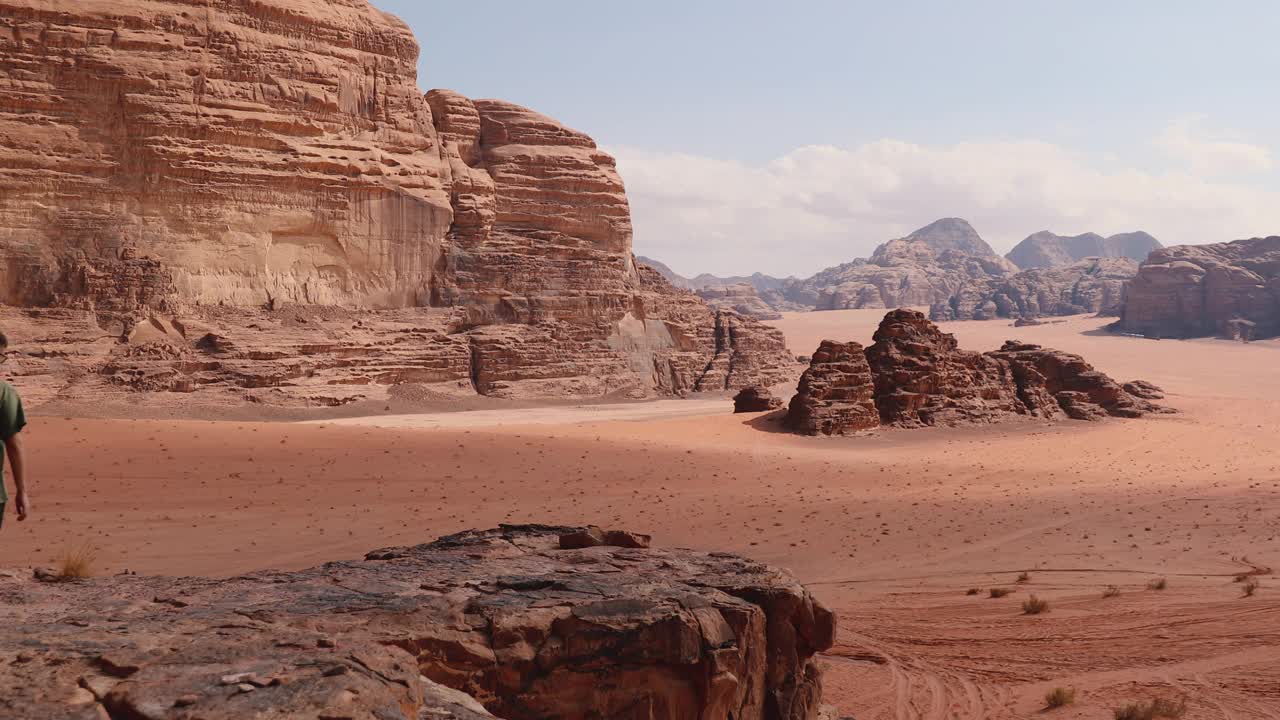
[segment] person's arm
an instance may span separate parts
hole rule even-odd
[[[16,489],[15,507],[19,521],[24,521],[30,511],[30,503],[26,490],[25,461],[22,442],[20,434],[15,434],[5,441],[6,454],[9,460]]]

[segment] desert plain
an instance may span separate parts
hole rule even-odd
[[[1185,698],[1188,718],[1280,718],[1280,584],[1270,574],[1280,552],[1280,341],[1150,340],[1106,333],[1107,319],[1079,316],[1035,327],[1013,328],[1008,320],[944,323],[966,349],[989,350],[1012,338],[1078,353],[1117,380],[1145,379],[1162,386],[1177,414],[1093,423],[1029,421],[960,429],[884,430],[856,437],[810,438],[784,433],[775,415],[733,415],[728,398],[710,397],[637,404],[508,408],[296,422],[34,415],[26,437],[32,459],[33,517],[24,523],[5,519],[0,568],[48,564],[73,546],[92,546],[98,573],[230,575],[263,568],[301,568],[391,545],[423,542],[451,532],[512,522],[589,523],[653,534],[656,545],[739,552],[792,570],[840,617],[838,644],[824,655],[826,701],[857,719],[1039,718],[1048,689],[1073,688],[1077,702],[1052,712],[1053,718],[1108,718],[1121,703],[1154,697]],[[792,313],[777,321],[795,354],[808,354],[824,338],[868,342],[883,310]],[[1033,595],[1048,602],[1048,612],[1027,616],[1021,603]],[[992,599],[991,587],[1013,591]]]

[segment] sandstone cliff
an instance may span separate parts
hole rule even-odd
[[[1152,336],[1181,338],[1216,335],[1244,340],[1280,336],[1280,237],[1274,236],[1209,245],[1177,246],[1153,252],[1129,285],[1127,298],[1117,327],[1122,331]]]
[[[822,678],[813,656],[832,645],[836,618],[788,574],[733,555],[647,548],[647,537],[535,525],[448,536],[428,545],[372,551],[363,561],[334,563],[301,572],[264,572],[226,580],[126,576],[62,584],[0,575],[0,589],[9,600],[0,607],[0,711],[8,718],[205,718],[212,720],[253,717],[390,718],[593,718],[807,720],[818,717]]]
[[[745,283],[723,286],[709,286],[696,292],[713,309],[728,309],[745,316],[763,320],[780,319],[781,314],[764,301],[752,285]]]
[[[1150,253],[1163,247],[1156,239],[1147,233],[1139,231],[1103,237],[1095,233],[1087,233],[1075,236],[1060,236],[1045,230],[1028,236],[1010,251],[1005,257],[1022,269],[1053,268],[1071,265],[1087,258],[1126,258],[1139,263],[1145,261]]]
[[[1161,395],[1157,388],[1141,381],[1120,385],[1073,354],[1009,340],[999,351],[983,353],[961,350],[954,336],[943,332],[918,311],[901,309],[888,312],[874,336],[874,343],[864,350],[857,342],[822,341],[791,402],[786,425],[801,434],[820,435],[848,434],[880,426],[911,427],[980,424],[1026,417],[1095,420],[1109,416],[1134,417],[1167,410],[1148,401]]]
[[[419,48],[405,25],[362,0],[241,2],[55,0],[45,3],[0,3],[0,302],[22,308],[13,331],[36,376],[49,375],[53,393],[75,398],[85,378],[106,377],[116,387],[178,391],[269,387],[282,391],[253,400],[330,404],[385,397],[379,388],[408,383],[443,384],[447,390],[509,396],[681,393],[775,382],[791,372],[779,333],[728,311],[715,311],[634,263],[628,202],[613,160],[588,137],[533,111],[496,100],[474,101],[448,91],[419,92],[414,72]],[[317,317],[341,319],[353,337],[333,323],[299,322],[291,306],[334,307]],[[118,345],[57,342],[71,338],[118,338]],[[51,352],[67,352],[67,363],[42,363]]]

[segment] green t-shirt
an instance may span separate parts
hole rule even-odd
[[[0,441],[7,441],[23,429],[27,425],[21,401],[15,389],[7,383],[0,381]],[[4,480],[5,446],[0,443],[0,504],[6,503],[8,498],[5,488]]]

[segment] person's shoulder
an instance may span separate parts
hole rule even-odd
[[[17,389],[12,385],[0,379],[0,398],[17,397],[18,395]]]

